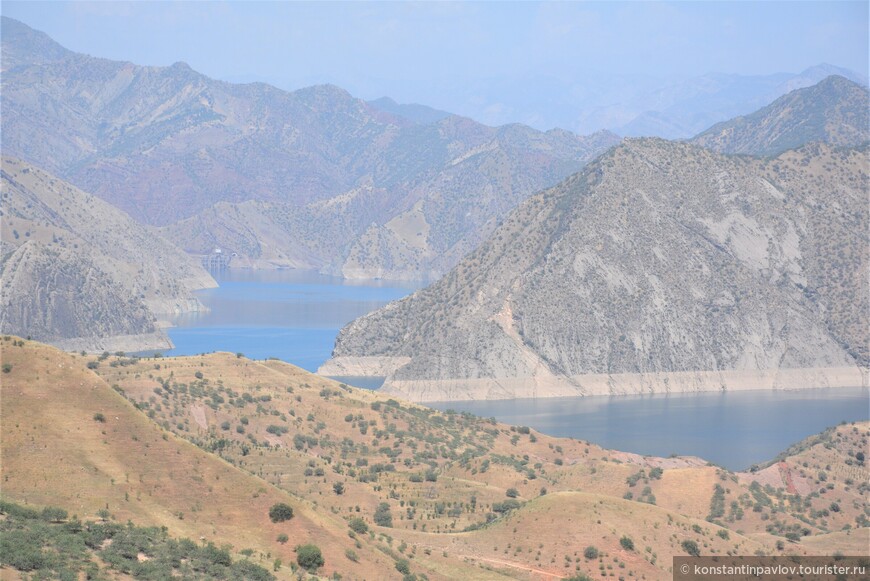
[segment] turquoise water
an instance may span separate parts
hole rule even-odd
[[[588,440],[609,448],[658,456],[695,455],[735,471],[770,459],[793,443],[840,422],[870,419],[870,401],[867,388],[791,391],[766,391],[620,397],[567,398],[482,402],[454,402],[430,405],[437,408],[462,410],[516,425],[527,425],[550,435]],[[177,347],[166,355],[183,355],[217,351],[241,352],[255,359],[276,357],[313,371],[330,356],[337,333],[348,322],[419,288],[422,284],[384,281],[349,281],[305,271],[258,271],[238,269],[219,274],[220,287],[197,294],[212,312],[179,317],[168,333]],[[372,389],[380,387],[380,378],[337,378],[351,385]]]
[[[188,355],[217,351],[241,352],[252,359],[275,357],[313,371],[329,358],[338,332],[345,324],[391,301],[407,295],[421,287],[421,283],[386,281],[350,281],[302,270],[272,270],[230,269],[216,275],[220,287],[197,292],[199,299],[210,308],[210,312],[185,314],[174,319],[168,334],[177,348],[163,352],[167,355]]]

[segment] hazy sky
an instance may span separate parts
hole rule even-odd
[[[366,99],[388,94],[401,101],[415,101],[445,108],[452,107],[450,90],[432,91],[432,87],[458,87],[485,79],[515,80],[548,77],[571,83],[595,73],[664,76],[691,76],[711,72],[754,74],[797,71],[824,62],[866,73],[868,68],[868,2],[586,2],[386,3],[364,2],[2,2],[2,13],[43,31],[71,50],[140,64],[165,65],[182,60],[209,76],[229,80],[263,80],[288,89],[324,82],[337,84]]]

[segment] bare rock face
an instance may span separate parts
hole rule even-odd
[[[867,88],[838,75],[832,75],[813,86],[792,91],[752,114],[717,124],[693,138],[690,142],[724,153],[738,153],[758,155],[774,155],[810,142],[823,142],[838,146],[856,146],[867,142],[870,123],[870,112],[867,107],[870,100]]]
[[[859,384],[865,381],[860,368],[868,366],[868,263],[867,153],[862,149],[838,149],[814,144],[769,160],[723,156],[698,147],[653,139],[628,140],[558,186],[528,199],[484,244],[436,284],[351,323],[339,335],[332,360],[324,367],[383,368],[393,361],[384,389],[418,400],[523,397],[557,395]],[[361,364],[373,357],[378,365]]]
[[[191,294],[193,290],[217,285],[210,275],[193,259],[157,234],[154,229],[142,226],[112,206],[27,163],[5,157],[2,162],[2,249],[0,255],[3,291],[1,332],[26,336],[74,349],[128,350],[170,347],[170,343],[156,323],[159,315],[202,309],[201,303]]]

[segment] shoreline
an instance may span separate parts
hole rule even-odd
[[[568,397],[635,395],[763,390],[798,390],[822,388],[863,387],[870,385],[870,369],[855,367],[788,368],[764,370],[731,370],[642,373],[589,374],[570,376],[542,376],[498,378],[440,379],[403,380],[394,378],[395,371],[407,362],[407,358],[391,357],[340,357],[326,361],[317,371],[318,375],[329,376],[387,377],[378,391],[414,402],[484,401]]]

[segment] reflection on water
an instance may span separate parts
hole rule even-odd
[[[422,287],[423,283],[373,280],[352,281],[302,270],[275,270],[229,269],[216,275],[220,287],[197,292],[197,296],[211,310],[206,313],[188,313],[174,318],[168,333],[177,348],[165,352],[166,355],[187,355],[215,351],[243,352],[248,357],[259,359],[275,357],[313,371],[330,356],[337,333],[345,324],[394,300],[405,296]]]
[[[751,465],[771,459],[790,445],[839,422],[870,419],[870,393],[866,387],[788,391],[763,391],[607,397],[527,399],[520,400],[453,402],[426,404],[437,409],[466,411],[482,417],[492,417],[512,425],[527,425],[549,435],[587,440],[608,448],[648,455],[665,456],[672,454],[697,456],[733,470],[745,469]]]

